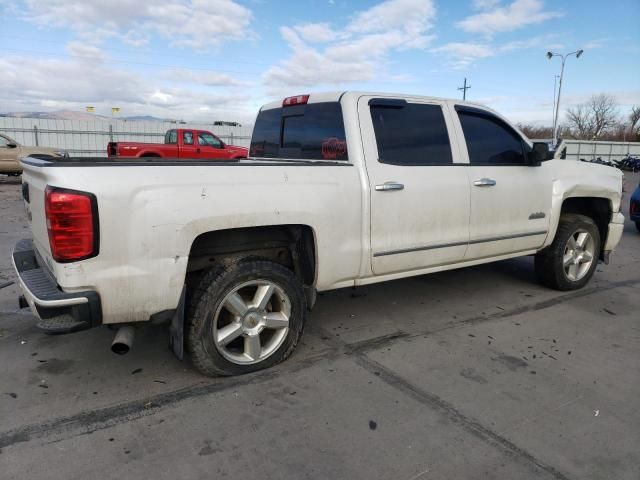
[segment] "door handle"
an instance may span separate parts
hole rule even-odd
[[[375,190],[378,191],[404,190],[404,185],[399,183],[393,182],[385,182],[384,184],[380,184],[375,186]]]
[[[474,181],[474,186],[481,187],[495,186],[497,182],[495,180],[488,178],[481,178],[481,179]]]
[[[200,153],[201,152],[200,148],[197,148],[196,151],[196,153]]]

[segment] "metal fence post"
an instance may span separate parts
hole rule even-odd
[[[33,127],[35,142],[35,146],[39,146],[38,129],[36,125],[33,126]]]
[[[230,133],[230,142],[228,142],[232,145],[234,145],[234,135],[232,130]]]
[[[112,124],[109,124],[109,133],[110,141],[113,142],[114,140],[113,133],[113,129]]]

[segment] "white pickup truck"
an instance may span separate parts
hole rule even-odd
[[[550,159],[546,143],[532,143],[504,118],[487,108],[466,102],[418,96],[349,92],[303,95],[264,105],[257,116],[248,159],[226,161],[108,158],[23,159],[23,195],[33,238],[17,244],[13,257],[22,292],[21,305],[30,306],[46,333],[63,333],[106,324],[120,327],[112,348],[119,353],[129,350],[136,322],[171,322],[170,337],[174,351],[182,358],[184,344],[198,370],[207,375],[242,374],[277,364],[292,352],[301,336],[307,312],[315,302],[316,292],[396,279],[535,254],[535,269],[543,285],[562,290],[579,289],[591,279],[599,260],[606,261],[621,238],[624,218],[620,212],[621,172],[605,166]]]

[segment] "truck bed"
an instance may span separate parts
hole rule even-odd
[[[309,166],[352,166],[352,164],[344,161],[310,160],[272,159],[265,159],[252,157],[240,159],[188,159],[153,157],[64,157],[53,159],[43,159],[30,156],[22,159],[22,163],[42,168],[69,167],[102,167],[125,166],[229,166],[235,165],[240,166],[296,165]]]

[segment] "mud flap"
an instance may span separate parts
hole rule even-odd
[[[169,344],[176,357],[180,360],[183,360],[184,354],[184,317],[185,307],[186,285],[182,290],[179,302],[171,321],[170,330]]]

